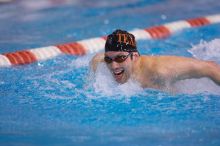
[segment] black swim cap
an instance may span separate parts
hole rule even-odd
[[[133,34],[127,33],[129,32],[122,30],[118,29],[116,30],[111,34],[107,36],[107,39],[105,45],[105,52],[112,51],[117,51],[134,52],[138,52],[137,50],[135,38]]]

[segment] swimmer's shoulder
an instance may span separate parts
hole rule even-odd
[[[95,71],[99,63],[104,62],[104,53],[98,53],[94,56],[93,56],[92,60],[90,62],[90,66],[93,70],[94,71]]]
[[[153,56],[147,55],[141,55],[139,59],[139,64],[144,68],[150,69],[150,70],[152,69],[153,71],[160,70],[167,66],[167,65],[169,66],[175,63],[176,61],[179,62],[179,60],[183,60],[183,57],[171,56],[157,55]]]
[[[149,56],[147,55],[143,55],[141,56],[140,56],[142,61],[147,62],[145,61],[158,63],[162,62],[160,63],[167,62],[171,62],[169,63],[177,61],[190,60],[195,60],[192,58],[180,56],[176,56],[162,55]]]
[[[155,63],[160,60],[160,57],[162,56],[151,56],[145,55],[141,55],[139,59],[141,64],[148,64],[149,65]]]
[[[144,70],[150,71],[151,70],[155,70],[155,67],[157,67],[158,60],[157,62],[158,58],[158,56],[151,56],[145,55],[141,55],[138,60],[137,62],[137,66],[138,66]]]
[[[92,60],[100,62],[103,62],[104,60],[104,53],[97,53],[92,59]]]

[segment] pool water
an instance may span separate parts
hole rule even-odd
[[[105,65],[101,64],[95,74],[90,71],[89,61],[96,54],[89,54],[81,57],[64,55],[45,61],[26,65],[0,69],[0,145],[4,146],[11,145],[31,145],[35,146],[50,145],[80,145],[84,146],[95,145],[102,145],[111,146],[115,145],[132,146],[196,146],[220,146],[220,88],[207,78],[181,81],[175,85],[177,92],[163,91],[152,89],[144,89],[134,81],[129,81],[121,86],[115,83]],[[0,52],[3,53],[38,47],[71,42],[94,37],[107,35],[117,28],[132,30],[136,28],[144,28],[169,22],[220,13],[220,3],[216,0],[197,0],[193,1],[163,0],[134,0],[120,1],[114,0],[108,1],[96,0],[78,0],[60,0],[21,0],[8,3],[0,4]],[[152,55],[173,55],[191,57],[207,60],[213,60],[220,64],[220,23],[197,28],[189,29],[176,33],[168,38],[157,40],[138,41],[138,47],[141,54]]]

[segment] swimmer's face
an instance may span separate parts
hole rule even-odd
[[[132,53],[124,52],[109,51],[105,53],[105,61],[107,65],[107,66],[111,72],[113,76],[117,82],[122,84],[126,82],[130,77],[132,72],[132,61],[131,57]]]

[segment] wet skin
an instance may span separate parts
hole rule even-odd
[[[107,67],[111,72],[116,81],[121,84],[125,83],[130,78],[134,79],[140,83],[142,87],[147,88],[153,88],[162,89],[166,87],[167,85],[171,85],[180,80],[188,79],[193,78],[200,78],[205,77],[209,78],[213,81],[220,86],[220,66],[212,61],[206,61],[200,60],[193,58],[174,56],[149,56],[145,55],[139,56],[138,53],[132,53],[132,55],[127,58],[124,62],[118,63],[114,61],[110,63],[106,63]],[[91,65],[94,71],[96,70],[97,66],[100,62],[105,62],[104,59],[105,56],[109,57],[114,60],[114,58],[120,55],[128,55],[128,52],[123,52],[109,51],[104,53],[100,53],[94,56],[91,62]]]

